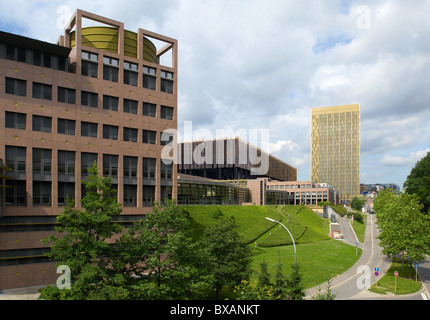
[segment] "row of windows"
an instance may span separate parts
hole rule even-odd
[[[26,81],[7,77],[5,77],[5,93],[22,96],[26,96]],[[45,84],[33,82],[33,86],[32,97],[37,99],[52,100],[52,86]],[[58,102],[72,104],[76,104],[76,90],[68,88],[58,87],[57,98]],[[81,105],[96,108],[98,108],[98,94],[96,93],[81,91]],[[118,111],[119,107],[119,98],[114,96],[103,95],[103,109],[107,110]],[[123,113],[139,114],[139,101],[123,98]],[[154,104],[143,102],[142,105],[142,114],[146,116],[156,117],[156,112],[157,106]],[[160,118],[169,120],[173,120],[173,107],[161,106],[160,111]]]
[[[5,59],[17,61],[47,68],[50,68],[63,71],[69,71],[69,67],[68,58],[61,56],[54,55],[49,53],[17,46],[10,44],[6,44],[0,43],[0,58]]]
[[[97,78],[98,74],[99,62],[98,54],[82,51],[81,73],[83,76],[87,76]],[[119,60],[111,57],[103,56],[103,79],[108,81],[119,82]],[[138,86],[138,65],[134,63],[124,61],[123,78],[124,84],[135,86]],[[142,86],[147,89],[156,90],[156,85],[157,69],[146,66],[143,66],[142,81]],[[161,80],[160,85],[160,91],[173,94],[173,73],[166,71],[161,71],[160,76]]]
[[[26,130],[26,114],[6,111],[5,114],[5,127],[8,128]],[[32,115],[32,130],[34,131],[50,133],[52,132],[52,118],[44,116]],[[74,120],[57,118],[57,134],[75,135],[76,131],[76,121]],[[81,121],[81,136],[97,138],[98,136],[98,123],[96,123]],[[119,138],[119,127],[117,126],[107,125],[103,124],[103,139],[118,140]],[[139,129],[133,128],[123,127],[123,141],[138,142]],[[155,131],[142,129],[141,143],[150,144],[156,144],[156,140],[157,132]],[[173,134],[160,133],[160,145],[167,145],[173,142]]]
[[[6,165],[9,169],[7,174],[14,180],[26,180],[26,147],[6,146]],[[50,180],[52,161],[52,150],[48,149],[32,148],[32,156],[33,174],[49,174],[49,177],[33,176],[33,180]],[[75,164],[76,152],[58,150],[58,156],[57,165],[58,175],[61,180],[68,180],[71,182],[75,182]],[[118,167],[119,156],[115,155],[103,154],[103,176],[110,176],[116,180],[118,177]],[[123,156],[123,178],[137,178],[138,157],[127,156]],[[155,180],[156,162],[156,158],[142,158],[142,176],[144,179]],[[97,153],[89,153],[81,152],[81,176],[87,176],[87,169],[91,167],[98,157]],[[172,179],[173,169],[173,163],[165,164],[162,159],[160,162],[161,180],[168,180]],[[68,175],[67,179],[61,175]],[[133,180],[135,184],[138,180]]]
[[[26,188],[27,181],[6,180],[6,185],[10,186],[6,192],[6,204],[9,205],[26,206],[26,197],[27,193]],[[52,206],[52,189],[53,185],[51,181],[33,181],[33,192],[32,196],[33,206]],[[56,186],[57,194],[57,201],[59,206],[63,206],[67,204],[68,199],[75,200],[75,183],[67,182],[58,182]],[[122,202],[123,206],[137,206],[137,185],[123,184],[123,195]],[[155,201],[155,185],[142,185],[142,206],[152,206]],[[166,199],[172,199],[172,186],[161,186],[161,203],[164,203]],[[84,186],[82,186],[81,193],[81,199],[85,196],[87,192]],[[118,191],[118,184],[111,186]]]
[[[69,71],[69,63],[68,58],[55,55],[48,53],[9,44],[0,43],[0,58],[26,63],[47,68],[51,68],[64,71]],[[82,51],[81,75],[98,78],[98,54]],[[111,57],[103,56],[103,79],[115,82],[119,82],[119,60]],[[125,61],[123,69],[123,83],[129,85],[138,86],[138,65],[134,63]],[[145,66],[143,68],[143,79],[142,86],[147,89],[156,90],[156,83],[157,69]],[[173,94],[173,73],[162,70],[160,74],[161,81],[160,86],[160,91]]]
[[[6,146],[6,166],[10,169],[7,173],[8,179],[5,184],[12,187],[6,189],[6,204],[22,205],[26,204],[26,147]],[[32,157],[33,205],[51,205],[52,173],[52,150],[48,149],[32,148]],[[57,170],[58,180],[58,203],[61,205],[66,203],[67,195],[73,199],[75,198],[76,166],[76,153],[73,151],[68,151],[58,150]],[[123,164],[124,199],[134,190],[137,190],[138,162],[138,157],[122,156]],[[155,188],[156,172],[156,159],[152,158],[142,158],[142,173],[141,175],[145,193],[145,187]],[[103,154],[103,174],[105,177],[110,176],[116,188],[118,183],[119,157],[118,155]],[[88,169],[97,161],[98,155],[95,153],[87,153],[81,152],[81,179],[85,180],[88,175]],[[165,164],[161,159],[160,164],[160,179],[162,187],[171,186],[173,171],[173,163]],[[85,187],[82,186],[82,198],[86,193]],[[124,205],[130,205],[131,202],[124,200]],[[145,205],[152,205],[152,202],[145,201]]]

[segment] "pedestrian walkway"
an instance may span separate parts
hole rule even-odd
[[[40,289],[46,287],[44,286],[37,286],[33,287],[30,287],[11,289],[0,290],[0,300],[37,300],[40,295],[41,294],[37,291]]]

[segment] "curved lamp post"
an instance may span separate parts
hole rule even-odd
[[[277,223],[283,226],[288,232],[293,242],[294,250],[294,266],[296,266],[296,248],[294,239],[291,233],[285,225],[280,222],[267,217],[266,216],[266,220],[270,220],[269,221]]]

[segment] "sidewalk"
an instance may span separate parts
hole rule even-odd
[[[37,300],[40,294],[38,290],[42,288],[45,288],[45,286],[37,286],[33,287],[19,288],[14,289],[10,289],[0,290],[0,300]]]

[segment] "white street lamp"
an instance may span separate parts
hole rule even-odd
[[[296,266],[296,248],[294,239],[291,233],[285,225],[284,225],[280,222],[267,217],[266,216],[266,220],[270,220],[269,221],[277,223],[283,226],[288,232],[293,242],[294,250],[294,266]]]

